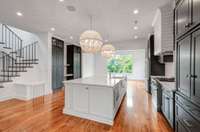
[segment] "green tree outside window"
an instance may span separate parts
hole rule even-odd
[[[107,67],[108,72],[113,73],[132,73],[133,62],[133,58],[132,55],[118,55],[114,57],[112,57],[112,58],[108,60]]]

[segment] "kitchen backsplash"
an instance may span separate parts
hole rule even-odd
[[[175,77],[175,65],[172,61],[172,63],[165,63],[165,76],[170,77]]]

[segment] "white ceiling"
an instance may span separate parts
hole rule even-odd
[[[78,41],[79,37],[81,33],[89,28],[90,22],[89,15],[93,15],[93,29],[101,33],[102,37],[111,41],[118,41],[129,40],[134,39],[133,35],[138,35],[140,39],[148,36],[148,34],[152,32],[151,24],[157,8],[171,0],[66,0],[62,3],[57,0],[0,0],[0,22],[1,22],[32,32],[49,32],[51,27],[53,27],[56,29],[55,34],[62,37],[69,41],[70,36],[73,36],[74,40],[72,41]],[[67,5],[72,5],[76,7],[76,12],[69,12],[66,8]],[[133,29],[135,20],[139,21],[138,25],[139,29],[137,31]],[[17,10],[23,12],[23,18],[16,15]],[[133,11],[134,9],[139,9],[139,14],[134,16]]]

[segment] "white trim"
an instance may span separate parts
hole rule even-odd
[[[95,121],[109,125],[111,125],[112,127],[113,123],[113,119],[109,119],[104,117],[101,117],[85,113],[81,113],[76,111],[64,108],[63,111],[64,114],[76,116],[76,117],[80,117],[86,119]]]

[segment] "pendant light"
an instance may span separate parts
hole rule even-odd
[[[90,17],[90,30],[88,30],[84,32],[80,35],[80,45],[83,51],[87,53],[95,53],[99,51],[100,51],[101,48],[103,44],[103,43],[102,39],[103,40],[100,34],[96,31],[92,30],[92,17]]]
[[[109,58],[113,57],[115,53],[115,49],[113,45],[111,44],[107,44],[103,45],[103,46],[101,50],[101,55],[104,57]]]
[[[107,39],[106,44],[103,45],[101,49],[101,55],[104,57],[109,58],[113,57],[115,53],[115,49],[113,45],[107,42],[109,41]],[[109,35],[108,33],[108,37],[109,39]]]

